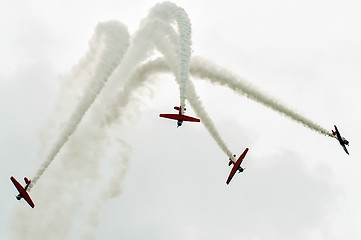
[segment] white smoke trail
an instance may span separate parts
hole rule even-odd
[[[62,161],[55,162],[54,166],[46,177],[46,181],[37,188],[33,198],[37,205],[36,211],[28,214],[20,208],[14,216],[12,227],[13,227],[13,239],[66,239],[71,231],[74,218],[84,204],[84,198],[80,197],[84,194],[84,186],[97,176],[98,167],[105,147],[107,132],[92,118],[97,114],[87,114],[81,125],[73,125],[73,132],[76,130],[75,134],[69,139],[69,143],[63,148],[59,157]],[[82,72],[86,72],[89,78],[88,83],[89,87],[85,89],[84,96],[89,102],[82,101],[83,105],[89,107],[91,103],[89,95],[95,97],[94,84],[99,88],[100,83],[94,83],[98,80],[102,81],[106,74],[100,71],[107,71],[120,62],[121,56],[127,47],[129,36],[126,28],[121,23],[110,21],[112,22],[100,23],[97,27],[93,37],[89,44],[89,51],[81,61],[78,66],[73,69],[75,74],[71,80],[79,81],[78,77],[82,77]],[[67,80],[60,93],[66,98],[66,94],[73,94],[73,92],[81,92],[81,89],[74,90],[73,87],[83,87],[84,83],[81,84]],[[71,129],[69,125],[80,121],[79,117],[81,113],[85,113],[84,109],[78,106],[77,109],[83,111],[72,115],[74,122],[69,122],[67,130]],[[73,103],[59,98],[62,109],[72,107]],[[57,120],[64,118],[64,116],[60,116]],[[18,216],[22,216],[20,221]],[[121,47],[125,45],[125,49]],[[75,120],[73,116],[77,116]]]
[[[284,115],[290,118],[319,133],[327,136],[334,137],[329,131],[291,109],[267,94],[265,92],[258,89],[249,82],[242,78],[232,73],[228,70],[203,59],[199,57],[195,57],[197,58],[192,58],[191,65],[191,73],[195,76],[200,78],[207,79],[212,83],[216,83],[227,87],[240,94],[242,94]]]
[[[153,42],[155,48],[167,59],[166,64],[168,66],[167,71],[168,73],[170,68],[175,75],[176,74],[178,65],[178,57],[174,54],[176,47],[179,43],[179,38],[173,27],[168,23],[158,20],[152,20],[152,25],[150,30],[152,33],[152,35],[148,35],[147,39]],[[126,106],[130,102],[133,89],[137,88],[142,85],[145,78],[144,73],[151,71],[154,66],[150,64],[143,64],[134,71],[133,72],[128,81],[124,82],[123,86],[114,99],[110,105],[105,107],[107,111],[104,115],[106,116],[106,120],[107,124],[111,124],[112,120],[119,119],[120,110]],[[125,75],[119,71],[113,78],[117,79]]]
[[[142,86],[137,78],[137,74],[131,74],[135,71],[127,67],[131,64],[135,67],[141,59],[145,59],[150,54],[144,54],[144,52],[151,51],[154,47],[162,52],[162,48],[171,48],[176,45],[178,40],[177,36],[168,36],[174,33],[174,29],[169,24],[159,20],[153,20],[143,21],[142,27],[138,32],[134,38],[135,39],[122,62],[122,66],[118,68],[110,78],[111,85],[107,85],[105,90],[110,91],[115,88],[116,84],[121,86],[121,94],[118,94],[119,100],[108,107],[106,105],[112,95],[103,93],[99,96],[102,103],[101,109],[98,109],[97,114],[102,116],[106,116],[105,121],[102,122],[103,128],[109,127],[113,124],[120,125],[126,119],[124,116],[126,107],[131,108],[133,112],[136,111],[136,107],[141,99],[133,97],[142,90]],[[120,154],[121,158],[114,165],[113,172],[113,176],[109,181],[102,189],[104,189],[98,196],[90,211],[86,223],[86,231],[83,237],[85,239],[93,239],[95,234],[101,209],[105,201],[120,195],[122,191],[122,182],[128,166],[128,154],[126,150]],[[123,86],[119,83],[117,75],[128,81],[122,81]],[[172,62],[176,62],[176,57],[174,54],[169,56]],[[122,141],[122,146],[128,150],[126,143]],[[168,40],[173,37],[175,44]],[[132,78],[123,77],[130,74]],[[136,69],[135,73],[140,73]],[[142,95],[142,99],[146,96]],[[132,56],[136,54],[139,56]],[[169,50],[168,52],[174,52]]]
[[[54,144],[50,150],[48,155],[43,163],[40,167],[28,188],[29,192],[44,172],[76,129],[81,120],[102,89],[108,78],[122,58],[125,49],[127,49],[129,36],[125,27],[121,24],[117,22],[111,21],[112,22],[101,23],[97,26],[94,40],[89,42],[91,43],[90,52],[94,49],[93,44],[102,46],[101,54],[99,56],[99,64],[95,67],[93,79],[89,85],[85,95],[74,111],[61,135]],[[94,54],[88,54],[91,56]]]
[[[172,21],[176,21],[178,28],[178,32],[180,36],[180,41],[179,48],[177,51],[179,59],[178,66],[178,70],[176,74],[177,81],[179,82],[180,94],[180,105],[185,107],[187,84],[189,80],[189,64],[191,53],[191,24],[188,16],[185,10],[170,2],[163,2],[165,3],[158,4],[154,7],[151,10],[150,16],[153,16],[161,18],[165,21],[171,23]]]
[[[238,76],[219,66],[204,60],[198,57],[191,59],[190,72],[192,76],[210,81],[212,83],[220,84],[229,88],[240,94],[242,94],[292,119],[317,132],[327,136],[334,137],[330,132],[303,116],[299,114],[282,104],[274,98],[259,90],[249,82]],[[152,74],[169,72],[168,61],[165,62],[164,59],[159,58],[155,60],[148,62],[138,69],[131,81],[134,84],[128,88],[124,88],[125,91],[120,94],[123,98],[118,98],[118,100],[126,98],[126,93],[131,93],[132,90],[141,85],[145,78]],[[198,116],[202,119],[202,122],[223,151],[230,157],[230,152],[219,135],[211,120],[206,113],[200,102],[198,102],[199,97],[193,92],[194,88],[190,80],[189,82],[188,93],[188,99],[191,103],[193,108]]]
[[[189,80],[187,87],[187,98],[192,107],[196,114],[201,120],[201,121],[213,138],[221,149],[229,158],[233,158],[233,154],[232,153],[229,149],[215,127],[214,123],[205,110],[201,101],[195,90],[193,83]]]
[[[115,119],[119,119],[119,111],[127,105],[130,99],[129,97],[132,93],[132,89],[139,85],[135,72],[138,72],[139,59],[145,59],[147,56],[139,52],[140,56],[137,61],[127,61],[127,56],[131,56],[135,53],[126,54],[121,67],[117,69],[111,77],[111,86],[110,84],[105,88],[109,91],[117,87],[121,86],[116,96],[108,94],[106,94],[109,98],[107,102],[111,103],[110,105],[104,107],[105,124],[110,124],[111,121]],[[178,44],[179,40],[175,33],[173,28],[169,24],[159,20],[152,20],[145,25],[135,38],[147,43],[137,44],[141,46],[148,46],[149,51],[151,50],[151,46],[161,52],[166,57],[169,68],[175,72],[177,67],[177,60],[172,47]],[[128,81],[122,81],[120,86],[120,79]],[[123,79],[125,75],[128,79]],[[134,46],[134,50],[138,48]],[[133,51],[131,48],[129,52]]]
[[[273,97],[270,96],[265,92],[258,89],[249,82],[226,69],[199,57],[191,57],[190,71],[191,75],[198,78],[205,79],[214,84],[218,84],[229,88],[236,92],[256,101],[288,117],[319,133],[331,137],[335,137],[329,131],[284,105]],[[154,65],[155,68],[151,70],[153,74],[158,70],[154,69],[159,67],[158,71],[163,72],[167,72],[167,67],[165,63],[161,63],[161,58],[152,63],[148,62],[149,66]],[[148,74],[144,72],[141,74],[145,75]]]
[[[186,90],[186,86],[189,76],[189,68],[191,37],[191,25],[187,14],[183,9],[170,2],[165,2],[156,5],[151,9],[148,16],[142,20],[139,30],[134,36],[129,49],[122,62],[122,63],[116,70],[112,77],[115,80],[108,84],[107,89],[111,90],[120,86],[129,79],[137,65],[148,58],[155,47],[162,52],[160,47],[171,45],[175,47],[172,51],[172,54],[168,54],[168,59],[173,57],[171,68],[175,74],[180,83],[180,101],[182,106],[185,106]],[[179,35],[175,34],[171,26],[174,20],[177,23]],[[167,37],[174,38],[176,35],[177,37],[168,41]],[[177,53],[177,57],[174,59],[174,53]],[[159,42],[167,43],[162,46]]]
[[[109,116],[102,123],[103,127],[108,126],[116,122],[118,126],[125,119],[123,116],[125,108],[131,103],[132,112],[137,104],[133,94],[138,91],[133,91],[132,87],[137,81],[133,78],[129,79],[137,65],[144,59],[148,58],[154,47],[163,53],[164,48],[168,48],[168,57],[173,64],[169,64],[175,69],[179,66],[173,63],[177,63],[177,56],[174,55],[175,46],[179,46],[179,37],[174,33],[174,29],[170,24],[158,19],[147,19],[143,21],[139,31],[135,35],[128,50],[123,59],[121,64],[110,77],[109,83],[106,87],[104,92],[100,95],[100,100],[104,105],[111,98],[112,94],[107,94],[117,88],[121,88],[123,94],[118,95],[123,99],[115,106],[116,112],[109,107],[104,106],[96,112],[100,115]],[[128,156],[122,156],[123,159],[114,166],[114,175],[107,185],[102,189],[105,189],[98,197],[90,211],[87,223],[87,229],[83,239],[92,239],[97,228],[99,215],[104,202],[119,195],[122,191],[121,184],[127,168]]]
[[[130,101],[132,93],[138,88],[143,85],[147,75],[161,71],[177,70],[178,59],[174,55],[175,46],[180,43],[175,30],[168,25],[170,24],[158,23],[157,27],[154,31],[153,39],[156,44],[156,48],[164,55],[166,61],[160,59],[148,62],[144,64],[136,70],[128,82],[126,82],[122,90],[118,94],[116,99],[111,106],[110,106],[105,109],[113,109],[107,112],[112,115],[107,115],[107,122],[109,123],[115,119],[119,119],[119,110],[123,108]],[[229,158],[233,156],[231,152],[221,137],[213,122],[205,110],[197,94],[191,81],[188,81],[187,88],[187,97],[196,113],[197,116],[201,118],[201,121],[219,146],[226,154]],[[176,78],[177,84],[182,85],[181,79]]]
[[[136,93],[138,89],[142,87],[146,87],[150,88],[154,82],[148,80],[153,74],[162,73],[167,73],[170,71],[168,59],[166,62],[163,58],[159,58],[148,62],[140,66],[134,73],[130,79],[125,85],[122,90],[118,95],[116,102],[112,104],[112,110],[108,112],[112,114],[107,116],[107,123],[110,124],[116,119],[121,119],[122,117],[119,111],[125,107],[132,99],[132,95]],[[187,98],[190,103],[196,114],[199,118],[218,145],[224,152],[229,158],[233,156],[231,152],[220,135],[214,124],[212,120],[207,113],[202,104],[191,81],[189,81],[187,86]]]

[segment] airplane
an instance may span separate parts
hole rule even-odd
[[[235,163],[230,157],[229,165],[228,163],[229,167],[232,163],[234,165],[232,169],[226,182],[227,186],[229,184],[235,174],[238,169],[239,172],[243,172],[245,168],[243,168],[240,166],[243,160],[249,149],[247,147]],[[233,156],[236,157],[236,155]]]
[[[335,129],[335,131],[332,130],[332,133],[337,139],[343,148],[346,153],[349,154],[348,149],[347,151],[346,145],[349,146],[349,141],[348,141],[343,137],[340,135],[340,133],[337,128],[336,125],[334,125]]]
[[[26,192],[29,185],[30,185],[31,181],[25,177],[24,178],[26,184],[25,188],[12,176],[11,175],[10,179],[13,183],[17,189],[19,193],[16,197],[16,199],[20,201],[23,197],[29,205],[33,208],[35,206],[28,193]]]
[[[174,109],[179,111],[179,113],[177,114],[160,114],[159,117],[160,117],[177,120],[177,127],[183,126],[182,125],[183,121],[200,122],[200,119],[188,116],[183,114],[182,112],[182,108],[185,110],[183,112],[187,109],[180,106],[181,107],[175,106]]]

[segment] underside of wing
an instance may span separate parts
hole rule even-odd
[[[184,115],[180,115],[179,118],[180,116],[179,120],[187,121],[196,122],[200,122],[200,119]]]
[[[334,125],[336,132],[337,139],[338,139],[340,143],[342,142],[342,138],[340,133],[337,127]]]
[[[11,177],[10,180],[12,181],[16,188],[19,192],[21,194],[26,191],[24,189],[19,182],[13,177]]]
[[[200,122],[200,119],[199,119],[192,117],[184,115],[174,114],[161,114],[158,116],[165,118],[177,120],[188,121],[196,122]]]
[[[226,182],[226,184],[229,184],[236,172],[238,168],[236,165],[234,165],[230,173]]]
[[[176,114],[161,114],[158,116],[165,118],[171,119],[178,120],[180,115]]]
[[[349,154],[349,153],[345,145],[342,145],[343,148],[346,153]]]
[[[35,207],[33,206],[35,206],[28,193],[26,191],[24,195],[22,195],[23,197],[29,205],[33,208]]]
[[[247,147],[238,159],[236,163],[234,164],[240,166],[243,161],[243,160],[245,157],[249,149]]]

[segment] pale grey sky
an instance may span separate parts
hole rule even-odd
[[[318,134],[293,121],[225,88],[211,85],[203,80],[193,79],[199,95],[224,140],[237,155],[246,147],[251,148],[244,162],[246,172],[236,175],[229,186],[224,183],[230,170],[227,165],[227,158],[201,124],[186,123],[177,130],[175,122],[158,118],[159,113],[172,112],[172,107],[178,104],[179,92],[172,75],[153,75],[157,83],[150,97],[142,96],[128,112],[131,120],[103,132],[85,120],[63,154],[58,156],[31,193],[37,207],[31,209],[23,202],[17,202],[14,196],[16,192],[9,179],[12,174],[20,180],[25,176],[30,178],[35,174],[51,144],[58,136],[55,127],[66,123],[68,116],[79,97],[69,94],[69,99],[61,99],[63,108],[56,111],[55,104],[61,91],[60,86],[88,49],[88,43],[98,22],[112,20],[122,21],[132,35],[156,1],[6,1],[1,3],[0,26],[3,32],[0,41],[0,104],[2,110],[0,188],[2,208],[0,219],[0,239],[18,239],[20,231],[26,239],[93,239],[84,237],[88,233],[96,239],[296,239],[359,239],[361,235],[359,225],[361,214],[359,185],[360,179],[359,123],[361,117],[358,105],[361,73],[359,65],[361,61],[360,4],[356,1],[200,1],[176,1],[177,5],[186,9],[192,24],[192,54],[202,56],[242,76],[281,101],[329,130],[336,124],[341,132],[350,142],[350,156],[346,155],[335,140]],[[98,203],[107,183],[120,165],[115,156],[123,156],[122,148],[131,148],[126,175],[116,179],[122,182],[122,194],[111,200]],[[98,145],[91,138],[111,139]],[[102,162],[90,162],[99,151]],[[98,227],[89,232],[88,227],[96,225],[93,221],[98,221]],[[84,181],[74,181],[78,176],[87,176]],[[188,106],[188,115],[194,115],[193,110]],[[84,154],[77,157],[77,149]]]

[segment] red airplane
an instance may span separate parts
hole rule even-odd
[[[349,145],[349,141],[348,141],[343,137],[340,135],[340,133],[337,128],[335,124],[334,127],[335,127],[335,131],[332,130],[332,133],[337,139],[343,148],[346,153],[349,154],[349,153],[345,145],[349,146],[347,145]]]
[[[10,179],[11,180],[17,189],[19,193],[16,197],[20,202],[21,198],[24,198],[29,205],[33,208],[35,206],[28,193],[26,192],[28,187],[31,182],[31,180],[28,180],[25,176],[24,179],[26,184],[25,189],[12,175]]]
[[[232,163],[234,165],[232,169],[226,182],[227,186],[229,184],[235,174],[238,169],[239,172],[243,172],[244,170],[245,169],[240,166],[243,160],[249,149],[247,147],[235,163],[230,157],[229,165],[228,163],[229,167]],[[233,156],[236,157],[236,155]]]
[[[177,114],[161,114],[159,115],[160,117],[172,119],[177,120],[177,127],[183,126],[182,125],[183,121],[200,122],[200,119],[184,115],[182,112],[182,105],[181,107],[175,106],[174,109],[179,111],[179,113]],[[187,109],[185,108],[183,108],[184,110],[183,112]]]

